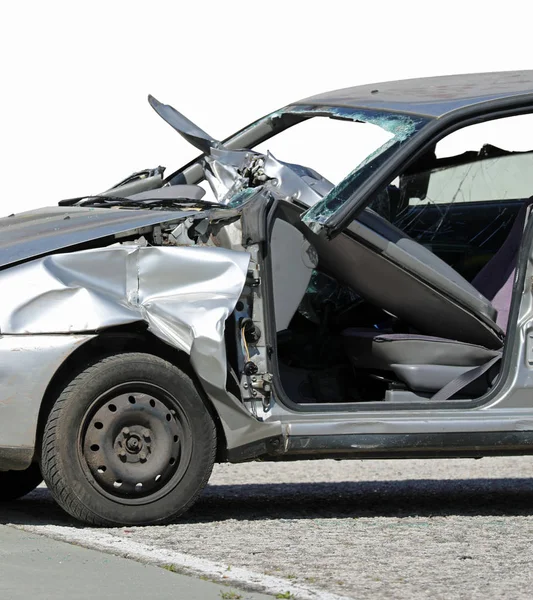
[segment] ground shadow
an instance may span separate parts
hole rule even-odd
[[[227,520],[322,519],[365,517],[388,517],[401,518],[417,516],[427,517],[442,516],[525,516],[533,514],[533,478],[511,478],[507,479],[481,479],[378,481],[315,483],[209,485],[200,499],[182,520],[191,523],[223,521]],[[0,505],[0,524],[11,523],[29,525],[57,525],[80,526],[56,505],[47,489],[40,488],[16,502]]]

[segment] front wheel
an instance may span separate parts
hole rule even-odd
[[[74,378],[57,399],[50,413],[44,430],[41,465],[44,478],[56,501],[72,516],[89,524],[107,526],[161,524],[173,521],[191,506],[203,489],[211,473],[215,457],[216,437],[214,421],[190,377],[173,365],[153,355],[138,353],[125,353],[102,359]]]
[[[6,471],[0,472],[0,502],[8,502],[24,496],[34,490],[43,480],[38,464],[33,463],[30,467],[25,470],[19,471]]]

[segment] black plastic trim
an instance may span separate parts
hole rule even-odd
[[[472,432],[389,434],[361,434],[310,436],[295,436],[289,438],[286,455],[304,459],[307,455],[311,458],[323,457],[336,458],[403,458],[414,457],[421,458],[472,457],[515,455],[526,455],[533,454],[533,431],[500,431],[496,432]]]

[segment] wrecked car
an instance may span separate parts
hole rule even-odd
[[[374,84],[325,93],[292,104],[262,118],[220,142],[170,106],[148,97],[154,111],[202,154],[166,178],[162,167],[135,173],[104,193],[61,201],[59,205],[0,218],[0,500],[23,496],[44,481],[61,507],[81,521],[95,525],[166,523],[183,514],[203,491],[215,462],[270,461],[330,458],[476,457],[533,453],[533,234],[531,212],[533,189],[533,71],[452,76]],[[336,122],[353,132],[353,147],[337,156],[334,141],[328,152],[350,167],[334,181],[315,166],[271,150],[275,140],[312,122]],[[366,131],[378,132],[373,145]],[[502,132],[515,132],[502,144]],[[310,146],[326,144],[320,135]]]

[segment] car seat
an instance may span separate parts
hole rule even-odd
[[[444,399],[450,396],[449,392],[457,393],[459,385],[464,389],[476,373],[480,376],[496,363],[501,355],[501,349],[488,347],[466,341],[453,339],[455,327],[450,323],[450,337],[388,333],[350,328],[342,332],[345,348],[354,367],[358,369],[372,369],[391,372],[411,390],[436,394],[457,380],[459,384],[450,387],[445,393],[439,393],[436,398]],[[476,277],[472,283],[483,296],[492,301],[492,306],[497,310],[496,323],[502,331],[506,331],[520,245],[528,211],[532,198],[523,204],[503,245]],[[434,314],[435,321],[439,320],[439,314]]]

